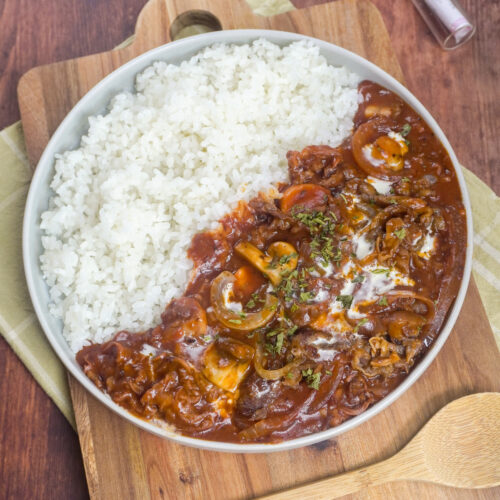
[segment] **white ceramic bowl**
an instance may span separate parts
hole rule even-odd
[[[351,429],[366,421],[387,407],[403,394],[424,372],[436,356],[448,337],[460,311],[466,292],[471,271],[472,249],[472,222],[469,198],[460,165],[447,139],[432,116],[410,92],[396,80],[378,67],[359,56],[335,45],[293,33],[262,30],[234,30],[209,33],[176,41],[149,51],[124,65],[106,77],[83,97],[64,119],[50,140],[37,166],[26,203],[23,230],[23,255],[26,278],[33,305],[41,325],[50,343],[68,370],[91,394],[115,412],[141,428],[160,436],[185,445],[206,449],[230,452],[266,452],[287,450],[311,444],[334,437]],[[113,402],[110,397],[100,391],[84,374],[62,335],[62,323],[51,316],[48,309],[49,297],[48,288],[41,273],[39,258],[42,252],[40,222],[41,213],[47,209],[51,191],[49,186],[54,173],[54,154],[78,147],[82,136],[87,132],[89,116],[105,112],[109,100],[120,91],[133,90],[135,76],[155,61],[162,60],[171,63],[180,63],[208,45],[218,42],[244,44],[261,37],[282,46],[298,40],[309,39],[315,42],[330,64],[343,65],[360,75],[362,79],[372,80],[395,92],[415,109],[424,119],[448,151],[456,171],[466,211],[467,225],[467,244],[466,259],[461,287],[442,330],[429,351],[404,381],[387,396],[363,413],[334,428],[277,444],[238,444],[210,441],[186,437],[167,429],[161,428],[134,416]]]

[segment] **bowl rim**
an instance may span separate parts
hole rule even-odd
[[[396,79],[374,64],[359,55],[326,41],[300,34],[283,31],[255,29],[218,31],[202,34],[168,43],[145,52],[116,69],[91,88],[74,106],[59,125],[47,144],[34,172],[25,206],[22,237],[24,270],[30,296],[39,322],[50,344],[68,371],[98,400],[119,415],[140,428],[156,435],[184,445],[207,450],[237,453],[263,453],[283,451],[306,446],[335,437],[356,427],[379,413],[394,402],[416,382],[432,362],[448,338],[456,321],[464,301],[470,279],[472,264],[473,234],[470,201],[461,167],[449,142],[434,118],[413,94]],[[390,85],[393,91],[406,101],[424,119],[448,152],[456,173],[466,213],[467,239],[466,257],[462,279],[458,294],[437,337],[429,350],[404,380],[385,397],[362,413],[335,427],[319,432],[277,443],[261,443],[243,444],[207,440],[185,436],[166,426],[159,426],[135,416],[117,404],[106,394],[100,391],[83,372],[74,359],[70,359],[59,343],[58,338],[67,343],[61,332],[53,331],[47,320],[47,305],[37,292],[36,281],[41,278],[34,273],[39,270],[39,254],[37,258],[38,268],[30,260],[30,250],[37,236],[33,234],[32,228],[39,225],[39,215],[35,209],[38,192],[42,185],[42,175],[54,168],[54,150],[74,116],[78,116],[81,108],[105,90],[106,85],[128,72],[134,72],[134,77],[140,70],[133,70],[147,59],[166,60],[171,59],[177,48],[192,46],[196,52],[215,43],[227,43],[242,44],[263,38],[274,43],[285,45],[301,40],[309,40],[319,47],[321,52],[348,59]]]

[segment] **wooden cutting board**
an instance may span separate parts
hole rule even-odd
[[[500,357],[475,284],[472,280],[464,306],[455,328],[445,346],[422,378],[394,404],[365,424],[337,438],[298,450],[264,455],[241,455],[202,451],[174,444],[140,430],[119,417],[98,402],[70,377],[70,384],[90,494],[93,499],[202,498],[224,499],[253,497],[372,463],[392,454],[408,441],[430,416],[449,401],[469,393],[500,390]],[[65,115],[86,92],[107,74],[135,56],[169,41],[179,29],[194,22],[224,29],[245,28],[264,28],[298,32],[338,44],[367,58],[403,82],[403,77],[380,14],[367,0],[342,0],[268,18],[254,15],[244,0],[150,0],[139,16],[134,43],[126,48],[35,68],[23,76],[18,87],[18,96],[30,162],[35,165],[49,138]],[[377,487],[359,494],[356,498],[499,498],[500,489],[475,491],[446,488],[434,485],[402,482]]]

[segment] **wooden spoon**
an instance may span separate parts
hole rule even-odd
[[[500,393],[480,393],[463,397],[448,404],[433,416],[414,438],[399,452],[387,460],[330,478],[318,481],[260,498],[267,499],[293,500],[312,499],[332,499],[376,485],[394,481],[404,480],[425,481],[460,488],[481,488],[492,487],[500,484]]]

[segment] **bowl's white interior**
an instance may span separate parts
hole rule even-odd
[[[427,110],[406,88],[381,69],[349,51],[320,40],[312,39],[320,48],[321,52],[332,65],[344,65],[365,79],[373,80],[398,94],[422,116],[448,151],[456,170],[467,214],[468,244],[463,279],[459,293],[439,336],[429,351],[405,380],[389,395],[363,413],[332,429],[277,444],[236,444],[201,440],[182,436],[168,429],[162,428],[135,417],[119,406],[97,388],[83,373],[62,335],[62,323],[51,316],[48,310],[49,294],[40,269],[39,258],[42,252],[41,233],[39,226],[41,213],[47,209],[51,191],[49,186],[54,172],[54,155],[79,146],[80,138],[87,132],[89,116],[105,112],[110,99],[121,90],[133,90],[136,74],[157,60],[178,63],[190,57],[204,47],[214,43],[247,43],[261,37],[282,46],[307,37],[292,33],[261,30],[234,30],[208,33],[170,43],[145,53],[116,70],[94,87],[77,103],[58,128],[49,142],[40,160],[31,184],[25,210],[23,230],[23,255],[26,277],[32,301],[41,325],[52,346],[69,371],[99,400],[121,416],[142,428],[160,436],[168,438],[180,443],[206,449],[233,452],[261,452],[280,451],[312,444],[335,436],[355,427],[373,416],[389,405],[411,386],[430,364],[446,340],[455,322],[463,302],[470,277],[472,254],[472,223],[469,199],[460,166],[452,149],[444,134]]]

